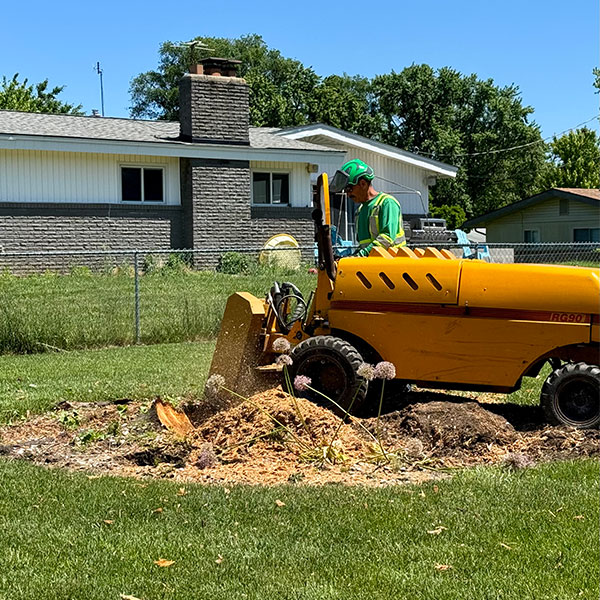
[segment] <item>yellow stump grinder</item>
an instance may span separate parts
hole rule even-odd
[[[536,264],[495,264],[477,260],[458,259],[448,250],[396,248],[389,251],[375,247],[368,257],[334,258],[331,244],[328,181],[326,174],[319,176],[314,214],[318,252],[317,288],[307,300],[292,283],[275,283],[264,300],[242,291],[228,299],[211,369],[225,378],[225,387],[246,395],[258,390],[268,376],[279,369],[273,364],[278,353],[273,347],[276,340],[284,337],[291,343],[289,378],[304,374],[312,379],[311,386],[345,408],[353,401],[353,410],[369,400],[369,384],[356,373],[363,362],[390,361],[395,367],[397,380],[422,387],[509,393],[520,388],[523,376],[535,377],[547,361],[552,369],[542,388],[541,403],[549,422],[587,428],[600,426],[600,269]]]

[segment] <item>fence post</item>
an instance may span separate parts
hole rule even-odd
[[[134,253],[134,274],[135,296],[135,334],[136,344],[140,344],[141,340],[140,315],[139,279],[138,252],[137,249]]]

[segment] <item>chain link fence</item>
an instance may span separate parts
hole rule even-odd
[[[237,291],[247,291],[263,298],[274,281],[292,281],[306,297],[316,286],[316,250],[313,246],[301,248],[185,250],[160,250],[9,252],[0,255],[0,352],[28,353],[142,343],[160,343],[193,341],[216,338],[227,297]],[[489,262],[566,264],[597,267],[600,262],[600,247],[596,244],[443,244],[435,247],[450,249],[457,257],[478,258]],[[352,252],[352,247],[337,248],[338,254]]]

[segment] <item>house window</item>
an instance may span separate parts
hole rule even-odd
[[[573,242],[600,242],[600,228],[575,228],[573,231]]]
[[[539,230],[535,229],[537,230],[524,230],[524,242],[527,243],[539,243],[540,241],[540,234]]]
[[[253,198],[253,204],[268,204],[289,205],[289,173],[267,172],[253,172],[252,188]]]
[[[567,199],[559,199],[559,216],[564,216],[569,215],[569,200]]]
[[[123,201],[138,202],[164,202],[164,179],[163,168],[149,167],[121,166],[121,197]]]

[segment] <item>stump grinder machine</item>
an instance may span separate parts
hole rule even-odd
[[[311,378],[313,387],[345,408],[354,400],[353,409],[370,402],[369,385],[356,373],[361,363],[393,362],[399,383],[412,383],[425,388],[510,393],[520,388],[523,377],[536,377],[546,362],[552,369],[542,388],[541,403],[549,422],[584,428],[600,426],[600,269],[536,264],[496,264],[477,260],[460,259],[447,250],[397,248],[389,251],[374,247],[369,256],[335,259],[331,246],[329,195],[327,174],[319,176],[313,214],[318,250],[317,287],[306,300],[293,283],[274,283],[264,300],[242,291],[228,299],[210,372],[225,377],[224,387],[246,396],[265,388],[274,377],[282,377],[273,343],[283,337],[291,343],[292,366],[287,367],[290,380],[301,374]],[[302,394],[310,397],[310,389]]]

